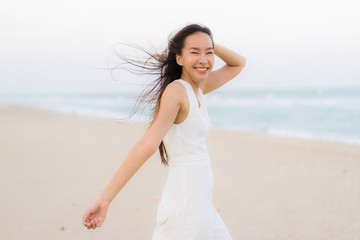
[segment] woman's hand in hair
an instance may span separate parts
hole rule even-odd
[[[238,75],[245,66],[246,62],[246,58],[237,53],[220,45],[216,44],[214,46],[214,51],[215,55],[221,59],[226,64],[218,69],[211,72],[205,82],[203,89],[203,93],[208,93],[220,87],[228,82]]]

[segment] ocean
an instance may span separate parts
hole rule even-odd
[[[277,89],[273,88],[250,89],[246,88],[223,88],[206,96],[210,119],[214,128],[261,133],[280,136],[287,136],[299,138],[320,139],[360,145],[360,86],[358,87],[318,88]],[[87,93],[78,92],[32,93],[0,94],[0,103],[28,105],[48,109],[75,114],[105,118],[122,118],[128,115],[139,93],[139,89],[122,87],[121,89],[112,91],[86,92]],[[132,119],[132,121],[147,121],[150,117],[146,112],[142,115]]]

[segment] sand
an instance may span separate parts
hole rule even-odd
[[[95,230],[88,230],[82,226],[81,219],[84,212],[111,178],[129,149],[145,129],[145,125],[138,123],[120,123],[116,120],[94,118],[61,113],[21,106],[7,105],[0,105],[0,210],[2,218],[0,226],[0,239],[9,240],[21,239],[40,240],[60,239],[87,240],[97,239],[142,240],[150,239],[155,222],[156,211],[168,169],[160,164],[158,153],[149,159],[112,203],[105,223],[102,228]],[[210,134],[208,144],[215,176],[214,203],[233,236],[234,240],[250,239],[255,240],[296,240],[351,240],[360,239],[360,146],[313,140],[304,140],[214,129]]]

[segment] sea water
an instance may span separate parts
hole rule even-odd
[[[210,110],[210,115],[216,127],[245,131],[251,131],[275,135],[291,136],[305,138],[312,138],[325,139],[343,142],[360,144],[360,88],[316,88],[308,89],[254,89],[250,90],[236,89],[221,92],[208,97],[208,103]]]
[[[358,87],[319,88],[265,89],[247,89],[239,87],[233,88],[224,88],[206,95],[210,119],[214,128],[242,131],[247,131],[267,134],[305,138],[323,139],[340,142],[356,144],[360,144],[360,86]],[[23,104],[76,114],[119,119],[127,116],[136,100],[136,96],[140,93],[139,89],[133,88],[122,88],[116,91],[86,92],[88,93],[74,92],[40,93],[0,94],[0,103],[17,104]],[[148,121],[149,115],[146,110],[143,115],[137,117],[137,121]]]

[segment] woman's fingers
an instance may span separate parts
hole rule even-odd
[[[94,217],[96,211],[95,209],[95,212],[93,208],[89,208],[91,209],[88,209],[86,213],[84,214],[83,219],[83,223],[89,223]]]
[[[83,217],[82,221],[84,226],[88,228],[89,229],[94,229],[102,226],[103,223],[105,219],[106,214],[108,207],[109,204],[106,202],[98,202],[92,207],[88,209],[88,210]]]
[[[102,218],[98,218],[98,219],[95,217],[91,219],[86,219],[83,221],[83,225],[89,229],[94,229],[102,226],[103,222]]]
[[[97,223],[97,227],[101,227],[103,222],[102,220],[98,220]]]

